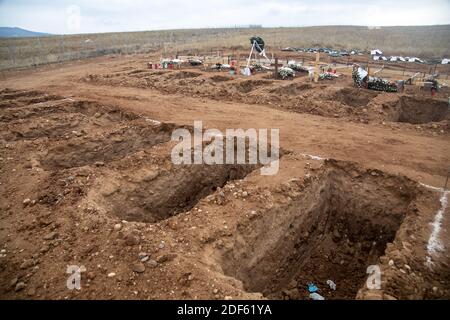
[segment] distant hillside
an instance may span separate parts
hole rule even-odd
[[[35,32],[15,27],[0,27],[0,37],[5,38],[13,38],[24,37],[34,37],[49,36],[50,34],[45,33]]]

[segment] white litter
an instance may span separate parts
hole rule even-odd
[[[336,290],[336,284],[331,280],[327,280],[327,282],[326,282],[330,288],[331,289],[334,291]]]
[[[312,155],[308,154],[301,154],[303,157],[308,158],[312,160],[316,160],[318,161],[325,160],[325,159],[319,156]]]
[[[152,124],[153,125],[160,125],[161,123],[162,122],[153,119],[147,118],[145,118],[146,122],[148,122]]]
[[[325,300],[325,298],[319,294],[317,293],[312,293],[309,295],[310,299],[315,300]]]

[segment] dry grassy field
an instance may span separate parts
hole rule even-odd
[[[169,53],[174,53],[184,50],[208,50],[220,48],[231,48],[248,47],[249,36],[258,35],[264,38],[269,48],[325,46],[337,49],[367,49],[380,48],[388,54],[410,55],[425,58],[439,58],[450,55],[450,25],[436,26],[404,27],[383,27],[379,29],[355,26],[338,26],[287,28],[259,28],[255,29],[241,28],[196,29],[117,33],[70,35],[35,38],[12,38],[0,40],[0,70],[24,67],[112,54],[125,54],[146,53],[161,49]]]

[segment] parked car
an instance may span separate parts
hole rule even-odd
[[[331,51],[328,55],[331,57],[341,57],[341,54],[339,52],[335,51]]]

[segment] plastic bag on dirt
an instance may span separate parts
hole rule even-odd
[[[319,294],[317,293],[312,293],[309,295],[310,299],[315,300],[325,300],[325,298]]]

